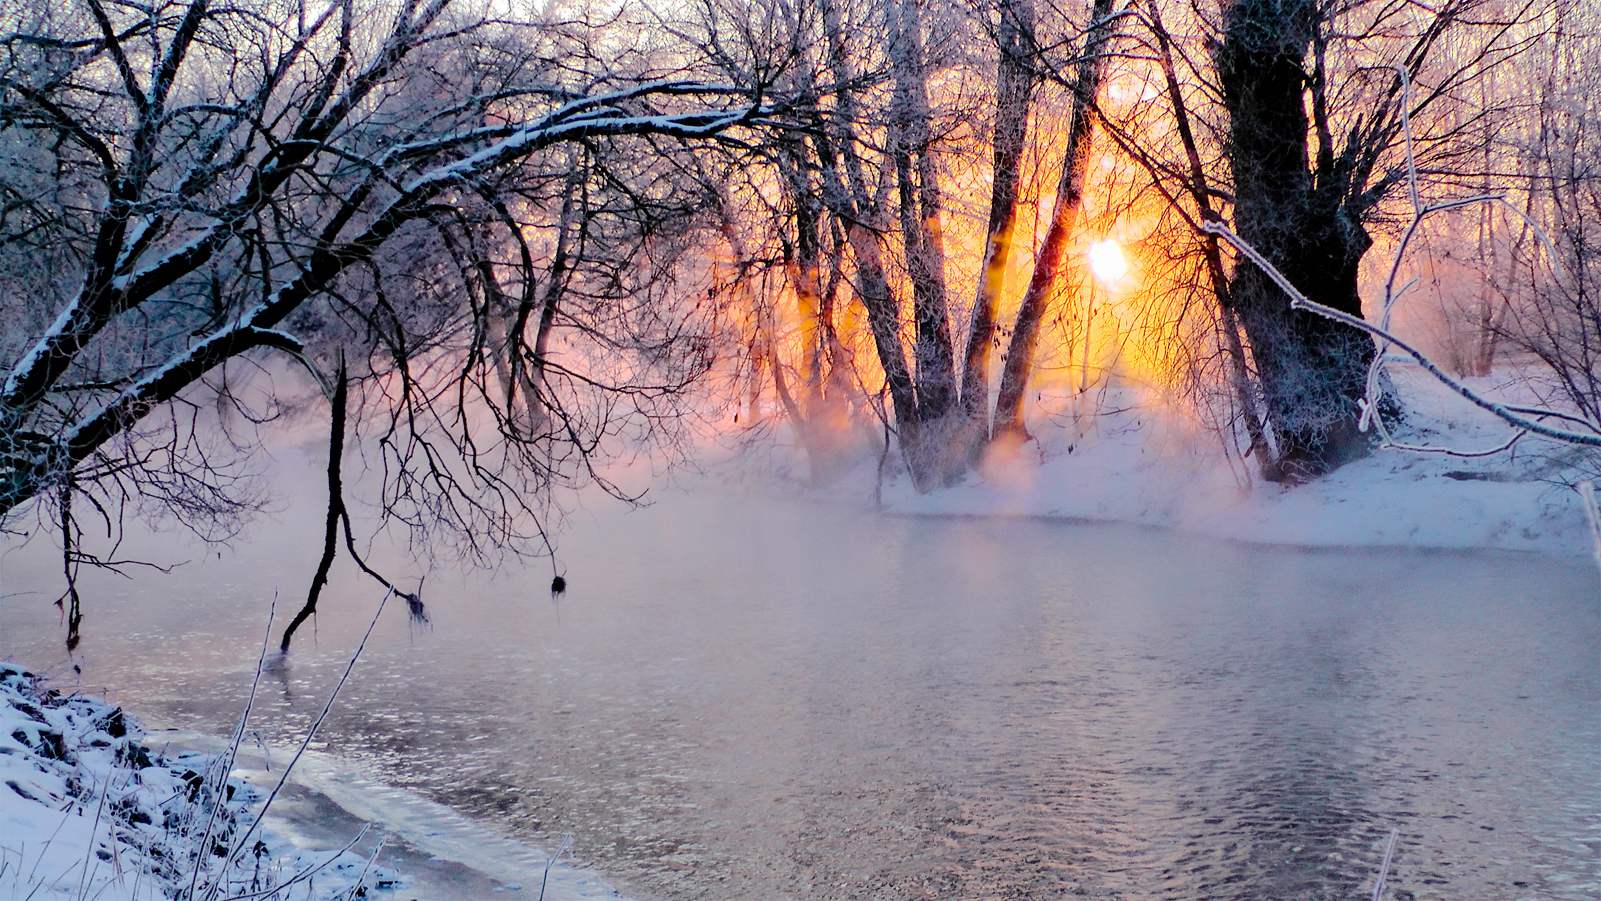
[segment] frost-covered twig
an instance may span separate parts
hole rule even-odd
[[[565,853],[569,855],[573,852],[574,839],[572,833],[567,833],[561,843],[553,854],[545,863],[539,895],[537,901],[544,901],[549,876],[552,869]]]
[[[364,896],[365,892],[363,885],[368,873],[378,858],[387,840],[387,836],[382,836],[371,854],[366,861],[362,870],[358,875],[354,883],[348,890],[348,898],[352,901],[360,896]]]
[[[1377,879],[1371,901],[1380,901],[1389,867],[1391,863],[1393,853],[1398,836],[1398,830],[1393,827],[1390,832],[1380,870]]]
[[[1518,428],[1563,442],[1601,448],[1601,428],[1588,423],[1594,432],[1589,434],[1554,428],[1515,412],[1507,406],[1483,397],[1443,370],[1419,350],[1392,333],[1361,318],[1310,300],[1255,248],[1220,222],[1210,221],[1201,224],[1201,230],[1226,240],[1240,252],[1258,266],[1289,296],[1292,308],[1308,311],[1363,331],[1404,352],[1438,380],[1466,399]],[[1364,398],[1364,411],[1376,409],[1377,401],[1370,385],[1368,397]]]
[[[328,867],[333,865],[346,853],[363,839],[370,829],[370,825],[364,825],[357,835],[344,846],[319,863],[305,868],[290,878],[269,888],[245,894],[228,896],[226,901],[256,901],[260,899],[272,898],[294,885],[307,880]]]
[[[83,901],[87,886],[90,873],[90,861],[95,855],[95,840],[105,807],[105,803],[112,790],[111,782],[112,776],[108,773],[97,802],[95,815],[89,831],[90,839],[86,847],[85,855],[75,898],[79,901]],[[115,845],[115,837],[113,832],[111,844]]]
[[[231,771],[248,724],[263,672],[276,607],[277,593],[276,588],[270,606],[263,643],[246,703],[226,750],[217,763],[220,772],[212,806],[203,835],[191,877],[187,898],[195,897],[199,877],[218,815],[223,806],[220,800],[227,777]]]
[[[1399,442],[1388,437],[1384,446],[1413,453],[1440,454],[1463,458],[1473,458],[1494,456],[1508,450],[1529,433],[1525,430],[1519,430],[1506,441],[1496,446],[1480,450],[1468,451],[1432,445],[1416,445]]]
[[[1594,554],[1598,567],[1601,567],[1601,510],[1598,506],[1596,491],[1594,483],[1590,481],[1580,482],[1578,487],[1582,503],[1590,529]]]

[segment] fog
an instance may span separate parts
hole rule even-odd
[[[548,850],[572,833],[578,860],[637,898],[1039,897],[1059,892],[1193,898],[1355,897],[1369,890],[1391,828],[1401,835],[1388,883],[1416,897],[1537,897],[1578,890],[1601,879],[1595,837],[1601,686],[1593,654],[1601,635],[1592,568],[1580,562],[1511,554],[1301,550],[1223,542],[1157,530],[1028,520],[892,517],[844,505],[706,489],[658,491],[646,509],[595,501],[576,508],[557,558],[570,590],[552,599],[549,560],[491,573],[432,570],[423,587],[431,625],[408,623],[402,604],[388,609],[316,746],[354,772],[450,806],[491,830]],[[207,552],[168,575],[97,576],[87,585],[81,677],[62,665],[50,555],[33,547],[5,556],[0,653],[126,704],[153,725],[225,734],[243,703],[275,585],[280,623],[302,599],[321,543],[317,505],[294,503],[221,558]],[[342,559],[315,623],[266,685],[255,722],[267,742],[291,739],[314,716],[383,593]],[[372,556],[406,587],[416,583],[404,551],[376,544]]]

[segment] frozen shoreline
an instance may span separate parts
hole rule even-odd
[[[59,694],[18,666],[0,665],[0,895],[127,901],[157,901],[187,890],[198,846],[209,833],[217,847],[234,847],[280,776],[256,749],[242,745],[226,778],[223,804],[207,832],[226,739],[196,733],[141,729],[134,713],[92,698]],[[492,833],[440,805],[353,774],[334,758],[311,751],[301,762],[258,829],[243,840],[248,845],[218,898],[247,897],[288,901],[341,901],[363,897],[454,901],[525,896],[567,901],[621,897],[599,876]]]
[[[1020,517],[1165,528],[1222,539],[1296,548],[1375,548],[1536,553],[1564,557],[1584,557],[1594,551],[1577,493],[1545,482],[1460,479],[1433,470],[1461,471],[1401,458],[1399,451],[1382,451],[1317,482],[1292,488],[1255,484],[1248,495],[1235,488],[1199,479],[1188,484],[1142,485],[1128,498],[1101,490],[1103,485],[1118,478],[1088,460],[1082,468],[1046,462],[1041,480],[1055,476],[1050,485],[1019,489],[972,482],[929,495],[917,495],[904,481],[885,486],[884,510],[893,514],[935,516]]]
[[[21,668],[0,664],[0,843],[0,889],[14,897],[59,896],[106,901],[138,901],[187,894],[195,883],[204,897],[214,882],[221,896],[287,897],[290,893],[317,901],[333,901],[365,889],[395,888],[398,874],[347,850],[314,851],[295,848],[254,825],[263,795],[221,770],[222,758],[190,751],[153,751],[147,735],[122,708],[81,696],[61,695]]]

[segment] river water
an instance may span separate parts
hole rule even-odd
[[[1601,585],[1589,561],[1498,554],[1290,550],[1115,526],[1016,520],[897,518],[806,502],[667,493],[650,509],[578,511],[561,544],[569,594],[552,601],[548,567],[463,576],[436,569],[426,583],[432,626],[409,625],[399,605],[384,614],[318,745],[367,777],[416,792],[527,844],[551,848],[570,832],[578,858],[637,899],[1369,898],[1390,830],[1399,835],[1386,898],[1601,898]],[[317,511],[291,509],[238,551],[202,558],[167,575],[93,579],[77,676],[61,660],[50,550],[34,544],[4,557],[0,654],[109,693],[154,725],[227,732],[248,689],[274,584],[289,609],[308,581],[319,543]],[[266,739],[288,738],[313,718],[381,596],[371,583],[339,571],[317,623],[266,687],[257,722]]]

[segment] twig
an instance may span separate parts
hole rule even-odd
[[[387,836],[381,836],[374,850],[364,865],[363,869],[352,886],[347,891],[347,898],[351,901],[358,897],[358,892],[362,890],[363,882],[380,854],[387,840]]]
[[[95,857],[95,841],[107,798],[111,793],[111,780],[112,774],[108,774],[105,783],[102,785],[95,815],[90,827],[89,840],[85,855],[77,892],[75,894],[76,901],[83,901],[86,890],[86,884],[90,874],[90,860]],[[115,833],[109,830],[113,848],[116,843]],[[93,786],[93,778],[91,774],[90,783]]]
[[[28,884],[33,884],[34,878],[46,852],[73,813],[69,805],[61,821],[46,840],[27,878]],[[20,860],[19,862],[19,873],[20,871]]]
[[[350,659],[345,670],[331,692],[321,712],[311,725],[296,752],[284,768],[276,784],[263,803],[249,826],[238,838],[238,843],[225,859],[221,872],[224,878],[234,864],[252,835],[260,826],[269,808],[285,785],[295,765],[307,749],[318,730],[327,717],[336,698],[350,675],[381,615],[387,601],[396,592],[391,588],[383,597],[361,640]],[[207,900],[215,898],[220,885],[213,882],[206,895]]]
[[[77,864],[75,863],[69,863],[67,868],[60,873],[55,879],[48,882],[53,890],[58,888],[62,879],[66,878],[71,869]],[[23,901],[30,901],[37,892],[46,886],[46,882],[42,881],[33,885],[33,887]]]
[[[1409,452],[1439,454],[1463,458],[1475,458],[1493,456],[1509,449],[1529,433],[1525,430],[1519,430],[1508,440],[1492,448],[1474,451],[1466,451],[1430,445],[1414,445],[1388,440],[1386,446]]]
[[[1394,849],[1398,835],[1398,830],[1393,827],[1390,832],[1385,852],[1372,897],[1372,901],[1380,901],[1384,886],[1387,873],[1390,866]]]
[[[1594,554],[1598,567],[1601,567],[1601,510],[1598,506],[1595,484],[1591,481],[1580,482],[1578,488],[1591,533]]]
[[[363,826],[356,836],[342,848],[320,863],[302,870],[289,879],[270,888],[246,894],[228,897],[227,901],[251,901],[255,899],[272,897],[299,882],[306,880],[330,866],[359,842],[371,828],[369,824]]]
[[[562,842],[554,853],[547,861],[544,868],[539,895],[537,901],[544,901],[550,871],[556,864],[564,853],[571,855],[573,848],[573,835],[569,833],[564,836]]]
[[[246,704],[226,750],[220,759],[220,771],[218,783],[213,795],[213,803],[198,851],[187,897],[194,899],[201,869],[208,857],[207,850],[219,812],[223,807],[224,786],[235,761],[239,745],[242,740],[249,720],[260,683],[270,639],[278,594],[276,587],[270,607],[262,647]]]

